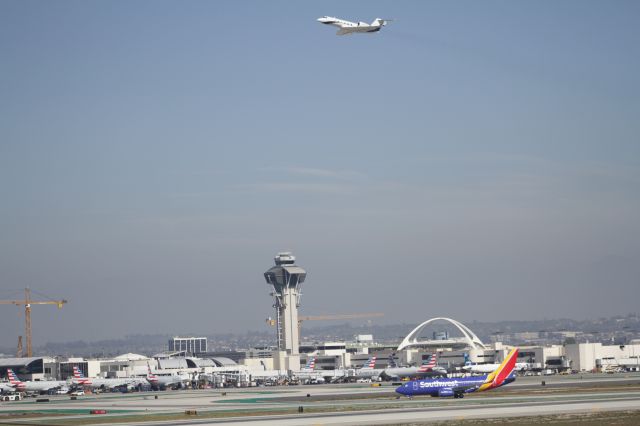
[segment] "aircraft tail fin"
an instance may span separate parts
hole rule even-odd
[[[395,358],[395,354],[391,354],[389,357],[388,363],[388,367],[391,368],[395,368],[397,367],[397,363]]]
[[[85,378],[83,373],[82,372],[77,366],[73,366],[73,372],[74,378],[79,379],[83,379]]]
[[[429,361],[425,361],[419,369],[420,372],[431,371],[436,366],[436,362],[437,354],[433,353],[430,358]]]
[[[307,365],[306,363],[305,368],[310,370],[314,370],[315,368],[316,357],[310,357],[308,360]]]
[[[21,383],[20,379],[18,377],[12,369],[7,369],[7,374],[9,381],[11,385],[16,385]]]
[[[484,383],[481,388],[483,390],[487,388],[491,388],[500,386],[504,381],[512,372],[515,366],[517,360],[518,352],[518,348],[514,348],[507,356],[502,362],[499,367],[487,376]]]
[[[377,361],[377,356],[372,356],[363,364],[362,368],[365,369],[372,369],[375,367],[376,359]]]
[[[148,370],[147,379],[151,382],[155,382],[158,380],[156,375],[152,373],[152,371],[149,362],[147,362]]]

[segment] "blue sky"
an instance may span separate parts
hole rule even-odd
[[[462,321],[615,315],[637,310],[640,269],[640,84],[640,3],[629,1],[346,2],[0,1],[0,274],[4,299],[27,285],[47,295],[71,300],[62,311],[34,310],[37,341],[113,337],[139,332],[200,333],[261,329],[273,309],[262,276],[277,251],[292,250],[309,273],[301,310],[307,314],[384,311],[384,322],[416,322],[442,314]],[[395,19],[379,34],[336,37],[334,29],[314,22],[322,14],[369,22],[378,17]],[[13,341],[23,325],[13,306],[0,309],[1,338]]]

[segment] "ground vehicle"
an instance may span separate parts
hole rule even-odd
[[[83,390],[76,390],[72,392],[69,394],[72,396],[84,396],[85,394]]]
[[[18,393],[14,394],[2,395],[1,401],[17,401],[22,400],[22,394]]]

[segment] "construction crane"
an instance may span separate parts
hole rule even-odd
[[[340,320],[360,318],[368,318],[383,317],[385,313],[353,313],[349,314],[322,315],[308,316],[298,316],[298,325],[300,329],[303,321],[309,321],[332,320]],[[276,320],[271,318],[267,318],[266,322],[268,325],[275,326]]]
[[[25,288],[25,298],[22,300],[0,300],[0,304],[12,304],[18,306],[25,305],[25,326],[26,348],[26,357],[32,357],[32,345],[31,322],[31,305],[56,305],[60,309],[63,305],[67,303],[67,300],[36,301],[31,299],[31,291],[29,288]]]

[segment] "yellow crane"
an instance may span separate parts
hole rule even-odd
[[[26,346],[26,357],[32,357],[32,345],[31,322],[31,305],[56,305],[60,309],[63,305],[67,303],[67,300],[36,301],[31,299],[31,291],[29,288],[25,288],[25,298],[22,300],[0,300],[0,304],[12,304],[18,306],[25,305],[25,324]]]
[[[300,329],[303,321],[309,321],[332,320],[340,320],[362,318],[368,318],[383,317],[385,313],[353,313],[349,314],[322,315],[306,316],[298,316],[298,325]],[[266,322],[268,325],[275,326],[276,320],[271,318],[267,318]]]

